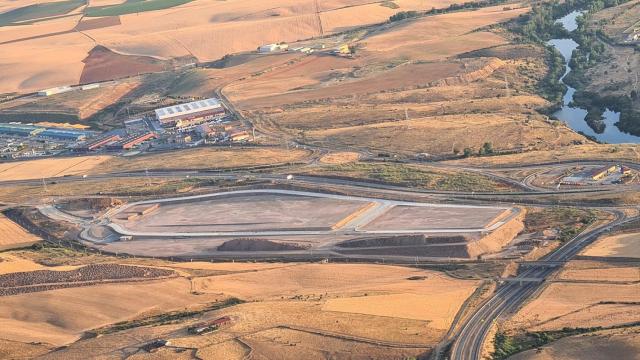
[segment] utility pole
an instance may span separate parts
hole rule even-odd
[[[510,91],[508,79],[506,74],[504,74],[505,84],[506,94],[507,98],[509,98],[511,94],[510,95]]]

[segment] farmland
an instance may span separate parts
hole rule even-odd
[[[97,6],[88,7],[85,12],[86,16],[91,17],[95,17],[114,16],[121,15],[166,9],[193,1],[193,0],[128,0],[121,4]]]
[[[225,358],[241,358],[249,351],[266,355],[278,350],[283,338],[305,344],[286,351],[293,356],[316,356],[320,350],[331,346],[336,356],[359,353],[384,357],[415,356],[427,352],[444,333],[457,310],[479,283],[472,280],[457,280],[437,272],[393,266],[370,265],[247,263],[210,264],[206,263],[175,263],[164,261],[146,260],[147,273],[174,271],[180,275],[176,278],[132,282],[125,274],[119,275],[123,282],[44,291],[37,296],[17,295],[5,297],[0,312],[0,321],[3,325],[3,353],[13,357],[24,351],[47,352],[50,346],[71,344],[57,355],[74,357],[84,352],[101,353],[107,357],[115,350],[97,349],[106,341],[114,346],[134,346],[132,338],[147,342],[156,337],[170,339],[174,347],[197,349],[198,354],[226,354]],[[184,330],[190,323],[223,316],[234,318],[232,326],[202,336],[190,335]],[[80,257],[74,260],[76,264],[99,263],[105,268],[126,269],[123,265],[114,265],[114,257]],[[30,263],[30,251],[5,255],[9,262]],[[407,300],[429,304],[430,311],[416,310],[412,313],[406,313]],[[101,337],[74,342],[83,332],[91,330],[104,333]],[[119,294],[119,302],[106,305],[97,300],[115,292]],[[7,310],[18,305],[31,314],[27,320]],[[246,303],[224,307],[225,301],[233,297],[251,301]],[[29,341],[43,342],[42,348],[29,348]],[[65,276],[60,267],[34,267],[34,269],[53,269]],[[365,306],[355,310],[347,305],[355,301]],[[152,320],[158,322],[152,328],[138,325]],[[198,274],[189,282],[183,276]],[[380,301],[384,301],[385,309],[379,308]],[[68,269],[82,270],[82,265]],[[119,321],[117,326],[104,326]],[[54,325],[45,319],[55,319]],[[37,274],[32,271],[23,274]],[[409,280],[417,277],[423,280]]]
[[[0,249],[7,249],[19,247],[29,246],[41,240],[40,238],[28,232],[18,225],[0,213]]]
[[[64,158],[43,159],[34,161],[21,161],[4,163],[0,164],[0,177],[3,181],[58,177],[69,175],[82,175],[92,171],[98,165],[110,159],[110,156],[90,156],[86,157]]]

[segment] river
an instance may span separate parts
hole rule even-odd
[[[608,109],[603,113],[605,127],[603,133],[597,133],[589,126],[585,120],[587,113],[585,109],[570,106],[575,92],[575,89],[567,85],[567,91],[563,97],[563,107],[552,115],[564,122],[573,129],[593,137],[602,142],[611,143],[640,143],[640,137],[623,132],[614,124],[619,121],[620,113],[612,111]],[[553,46],[561,53],[565,60],[566,71],[560,80],[564,85],[563,80],[571,70],[569,63],[571,59],[573,51],[579,46],[573,39],[552,39],[547,43]],[[569,31],[573,31],[577,29],[577,25],[576,18],[582,14],[581,10],[573,12],[557,20]]]

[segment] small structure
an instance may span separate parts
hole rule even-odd
[[[69,86],[59,86],[61,87],[56,87],[42,90],[38,91],[38,96],[49,96],[63,93],[68,92],[73,90],[74,89]]]
[[[199,323],[195,324],[187,329],[188,332],[195,335],[199,335],[220,329],[222,327],[230,325],[232,320],[229,316],[224,316],[211,321]]]
[[[257,49],[259,53],[268,53],[278,51],[284,51],[288,50],[288,44],[284,43],[276,44],[277,43],[274,43],[270,44],[262,45]]]
[[[593,180],[596,181],[600,180],[609,175],[618,171],[620,167],[617,165],[609,165],[611,166],[606,166],[595,169],[588,172],[589,177]]]
[[[229,134],[229,139],[233,142],[244,142],[249,141],[251,140],[251,136],[249,135],[247,131],[241,130],[239,131],[234,131],[230,133]]]
[[[100,87],[100,84],[98,83],[94,83],[90,84],[87,84],[83,85],[80,87],[82,91],[88,90],[95,89]]]

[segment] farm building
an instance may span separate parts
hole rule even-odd
[[[230,325],[232,320],[229,316],[224,316],[214,320],[206,322],[200,323],[195,324],[187,329],[189,333],[200,335],[201,334],[216,330],[224,326]]]
[[[221,117],[225,114],[225,110],[220,101],[214,98],[195,101],[189,103],[171,106],[155,110],[156,117],[163,127],[174,127],[180,130],[189,130],[199,125],[213,120],[217,117]]]

